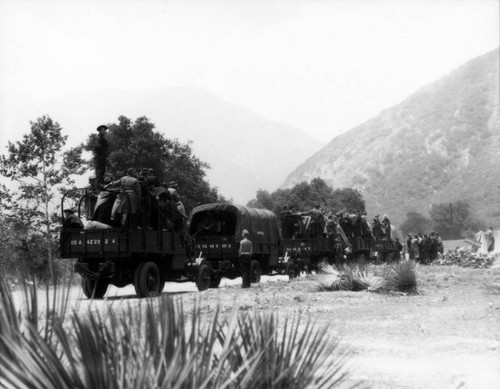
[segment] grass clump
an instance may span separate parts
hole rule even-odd
[[[418,294],[418,266],[416,262],[411,260],[404,260],[384,267],[383,275],[385,282],[385,289],[409,294]]]
[[[191,312],[185,312],[181,302],[168,296],[141,301],[137,307],[124,302],[116,303],[104,302],[107,306],[102,310],[96,310],[92,302],[87,310],[70,311],[68,307],[69,289],[59,290],[60,298],[47,299],[48,307],[39,313],[36,285],[27,286],[22,311],[18,310],[8,284],[0,280],[0,387],[11,388],[236,388],[329,388],[338,386],[347,380],[344,364],[347,353],[336,342],[328,339],[327,327],[316,327],[311,321],[300,318],[279,320],[277,313],[247,312],[240,314],[236,308],[228,319],[223,317],[217,309],[208,317],[197,302]]]
[[[418,293],[418,265],[413,261],[403,261],[384,265],[381,272],[374,266],[363,263],[357,263],[338,265],[330,265],[326,263],[321,263],[319,267],[319,271],[315,278],[315,288],[319,291],[360,291],[377,292],[381,293],[386,292],[398,292],[412,294]]]

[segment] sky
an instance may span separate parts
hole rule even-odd
[[[249,109],[269,120],[292,124],[325,143],[335,136],[375,116],[382,110],[398,103],[423,86],[435,81],[467,61],[499,46],[499,0],[349,0],[252,0],[152,0],[146,1],[0,0],[0,153],[4,153],[6,141],[19,139],[22,133],[29,131],[29,121],[39,117],[41,104],[70,94],[121,89],[167,88],[171,86],[194,86]],[[71,135],[72,129],[61,125]]]

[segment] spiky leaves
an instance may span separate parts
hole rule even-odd
[[[309,387],[320,388],[329,388],[346,379],[346,373],[342,370],[345,356],[345,350],[339,352],[338,344],[328,337],[328,331],[326,327],[319,329],[312,325],[310,321],[302,322],[300,318],[291,320],[287,319],[281,324],[275,314],[265,315],[253,315],[249,313],[239,317],[239,343],[231,357],[236,359],[236,366],[240,365],[245,361],[256,361],[247,366],[245,387],[252,388],[305,388]]]
[[[383,275],[385,282],[385,288],[389,290],[411,294],[414,294],[418,293],[418,266],[415,261],[406,260],[385,266]]]
[[[138,306],[100,302],[107,305],[104,310],[96,310],[92,302],[88,310],[66,314],[64,310],[53,305],[66,306],[67,298],[47,300],[51,308],[42,311],[45,316],[38,324],[26,319],[38,313],[36,293],[26,293],[26,298],[31,300],[24,316],[17,313],[9,288],[1,283],[0,318],[0,386],[11,388],[86,388],[90,387],[121,388],[251,388],[262,387],[285,388],[330,388],[345,380],[343,364],[346,353],[333,341],[328,340],[327,328],[317,328],[311,322],[298,319],[280,321],[276,314],[250,313],[239,315],[236,308],[227,320],[223,318],[217,309],[211,314],[205,313],[197,303],[191,312],[184,312],[182,305],[168,296],[160,299],[142,300]]]
[[[380,272],[376,267],[358,263],[344,265],[334,266],[324,263],[320,264],[320,271],[315,278],[315,286],[318,291],[354,291],[387,292],[391,291],[412,294],[418,293],[418,265],[413,261],[403,261],[388,265],[385,265]]]

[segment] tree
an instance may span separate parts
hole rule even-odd
[[[341,189],[337,189],[333,191],[332,195],[336,202],[334,206],[333,205],[334,209],[344,210],[351,213],[366,213],[365,205],[365,201],[361,193],[358,189],[348,188],[343,188]]]
[[[276,206],[275,205],[275,196],[267,191],[262,189],[259,189],[256,193],[256,198],[250,201],[247,205],[254,208],[259,208],[271,210],[275,210]]]
[[[447,203],[433,204],[430,211],[430,215],[432,223],[432,229],[441,235],[445,239],[453,239],[462,238],[471,235],[480,230],[482,224],[473,214],[469,203],[465,201],[457,201],[452,203]]]
[[[206,180],[206,171],[210,166],[192,154],[191,142],[184,144],[175,139],[168,139],[155,130],[155,125],[145,117],[140,117],[134,121],[124,116],[119,116],[118,123],[110,124],[106,136],[109,146],[109,155],[106,170],[114,179],[121,178],[129,167],[148,168],[153,168],[160,182],[176,181],[178,185],[178,191],[188,212],[196,205],[210,202],[225,201],[216,188],[211,187]],[[93,151],[97,140],[97,134],[91,134],[83,147],[88,151]],[[95,168],[93,160],[88,163]]]
[[[25,231],[25,239],[29,239],[32,234],[36,234],[41,227],[44,229],[42,236],[45,242],[48,263],[50,272],[53,277],[53,238],[51,234],[51,202],[54,197],[54,190],[59,186],[71,187],[74,183],[71,174],[82,174],[81,159],[81,149],[79,155],[78,148],[70,151],[63,150],[67,140],[67,136],[62,135],[62,127],[47,116],[43,116],[30,123],[31,127],[30,133],[24,135],[22,141],[8,143],[8,155],[1,155],[0,174],[18,183],[19,194],[15,200],[9,216]]]
[[[418,233],[420,232],[425,233],[429,231],[431,227],[431,220],[423,215],[415,211],[411,211],[407,213],[406,219],[400,226],[401,232],[405,235],[412,233]]]
[[[261,189],[256,193],[256,197],[247,204],[252,207],[269,209],[274,211],[279,214],[284,205],[300,210],[306,210],[311,209],[314,205],[319,204],[321,208],[335,213],[341,211],[356,213],[365,213],[365,202],[361,193],[357,189],[346,188],[333,190],[324,180],[318,177],[313,179],[310,183],[304,181],[289,189],[279,189],[272,193],[266,191]]]

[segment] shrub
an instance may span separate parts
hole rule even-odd
[[[418,285],[418,266],[415,261],[409,260],[404,260],[399,262],[385,266],[383,275],[386,284],[385,288],[392,291],[414,294],[418,293],[417,283]]]
[[[181,302],[168,296],[141,301],[137,307],[123,302],[117,303],[105,302],[105,311],[97,311],[91,301],[88,310],[68,310],[69,288],[46,289],[47,308],[40,314],[36,283],[24,284],[24,310],[18,311],[8,283],[0,278],[0,387],[17,388],[140,388],[255,388],[262,387],[285,388],[330,388],[345,381],[344,362],[346,355],[345,349],[339,349],[337,343],[328,340],[327,327],[317,328],[308,320],[297,319],[280,321],[277,314],[253,313],[238,314],[238,309],[227,320],[221,317],[218,308],[209,318],[204,315],[198,303],[194,305],[192,312],[185,313]]]
[[[393,291],[413,294],[418,292],[417,285],[418,271],[417,264],[413,261],[403,261],[389,265],[385,265],[382,271],[382,276],[378,275],[375,268],[364,263],[356,263],[340,265],[335,267],[326,263],[321,263],[319,267],[320,271],[315,278],[315,288],[319,291],[357,291],[384,292]]]

